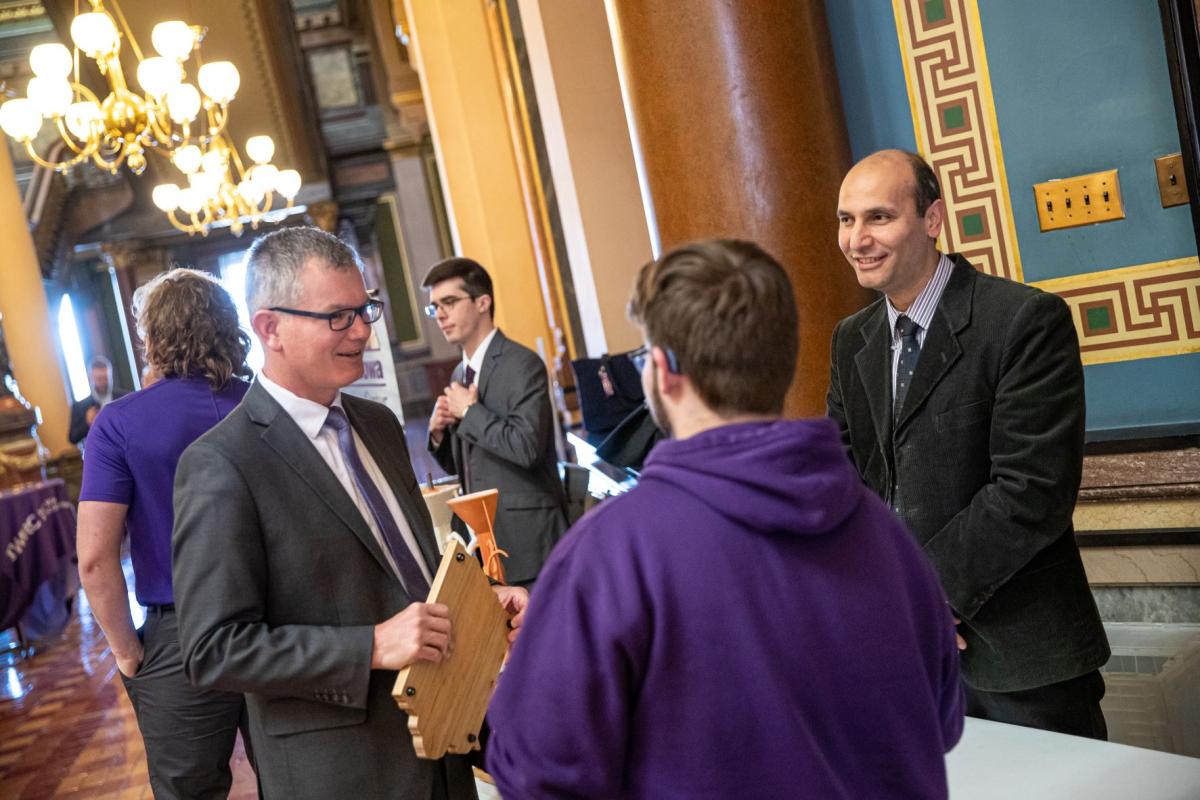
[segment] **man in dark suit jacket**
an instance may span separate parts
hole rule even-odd
[[[420,658],[438,663],[448,652],[451,631],[446,606],[423,603],[439,558],[431,521],[412,470],[401,425],[387,407],[339,392],[363,373],[362,352],[383,306],[368,297],[355,253],[334,237],[312,228],[287,228],[257,240],[247,259],[247,304],[265,352],[265,366],[239,407],[185,451],[176,474],[173,576],[182,650],[188,676],[198,685],[245,693],[258,772],[266,798],[398,798],[408,800],[475,798],[473,775],[465,758],[417,759],[406,719],[390,696],[397,670]],[[521,601],[523,590],[503,588],[509,603]]]
[[[502,560],[508,584],[531,586],[552,548],[566,529],[565,498],[558,469],[548,378],[544,363],[533,351],[507,338],[494,324],[494,298],[491,278],[483,267],[469,258],[451,258],[432,267],[422,285],[430,290],[429,315],[435,318],[448,342],[462,346],[464,360],[453,372],[451,384],[436,402],[430,424],[429,448],[445,471],[458,474],[466,492],[499,489],[499,502],[494,528],[498,547],[509,554]]]
[[[78,445],[86,439],[95,418],[103,406],[112,400],[122,398],[126,393],[114,388],[112,382],[112,364],[105,356],[95,356],[90,365],[92,393],[87,397],[74,402],[71,409],[68,439],[71,444]]]
[[[946,213],[934,173],[918,155],[885,150],[860,161],[845,178],[839,197],[840,245],[862,285],[885,296],[838,324],[833,337],[828,412],[840,425],[846,449],[866,483],[889,502],[914,533],[934,565],[957,618],[969,715],[1098,738],[1107,735],[1099,704],[1105,688],[1098,669],[1109,657],[1109,648],[1074,539],[1072,517],[1082,470],[1085,405],[1078,342],[1068,307],[1060,298],[1018,283],[978,273],[962,256],[940,254],[935,245]]]

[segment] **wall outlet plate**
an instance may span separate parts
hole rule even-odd
[[[1188,203],[1189,197],[1181,153],[1176,153],[1156,158],[1155,166],[1162,207],[1165,208]]]
[[[1119,186],[1117,169],[1034,184],[1035,199],[1041,231],[1046,231],[1087,225],[1126,218]]]

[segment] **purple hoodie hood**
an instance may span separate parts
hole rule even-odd
[[[640,482],[662,482],[689,494],[740,527],[771,534],[792,535],[819,535],[828,533],[850,516],[861,502],[865,488],[844,451],[834,421],[823,418],[733,424],[705,431],[687,439],[662,441],[649,453]]]

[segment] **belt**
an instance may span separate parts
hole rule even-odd
[[[150,613],[154,612],[160,615],[169,612],[173,613],[175,610],[175,606],[172,602],[171,604],[163,604],[159,605],[153,604],[146,606],[147,612]]]

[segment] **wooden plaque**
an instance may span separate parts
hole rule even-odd
[[[409,716],[408,723],[417,756],[435,760],[447,754],[463,754],[479,748],[478,737],[490,698],[506,652],[509,614],[502,607],[476,559],[468,554],[460,541],[454,540],[446,547],[427,601],[449,606],[454,650],[451,658],[438,664],[427,661],[418,661],[399,672],[393,691],[395,701]]]

